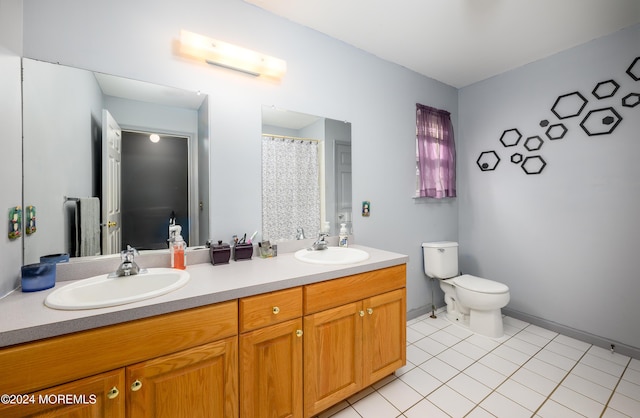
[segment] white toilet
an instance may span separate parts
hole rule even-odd
[[[459,275],[458,264],[458,243],[447,241],[423,243],[424,269],[426,275],[432,278],[439,279],[441,288],[445,294],[445,300],[447,307],[447,318],[452,321],[467,326],[473,332],[493,338],[499,338],[504,335],[501,308],[507,305],[510,299],[509,288],[504,284],[470,275]]]

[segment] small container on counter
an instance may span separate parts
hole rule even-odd
[[[40,262],[43,263],[59,263],[68,262],[70,257],[68,253],[60,253],[58,254],[52,254],[40,257]]]
[[[210,260],[213,265],[228,264],[230,260],[231,254],[231,249],[230,245],[219,240],[216,244],[211,244],[210,249]]]
[[[269,258],[277,256],[277,246],[276,244],[272,244],[268,241],[263,241],[258,243],[258,248],[259,256],[262,258]]]
[[[236,243],[234,247],[233,256],[234,261],[247,260],[251,260],[253,253],[253,245],[249,243]]]
[[[56,278],[56,263],[50,262],[43,263],[38,263],[21,266],[21,284],[23,292],[32,292],[39,291],[51,288],[55,286]]]

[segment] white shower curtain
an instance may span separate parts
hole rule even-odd
[[[320,202],[318,148],[318,141],[271,137],[263,137],[262,146],[263,239],[268,239],[272,241],[295,239],[296,229],[302,227],[307,237],[315,237],[320,228]]]

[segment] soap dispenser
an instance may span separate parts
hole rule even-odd
[[[348,234],[345,223],[340,223],[341,227],[339,233],[339,247],[348,247]]]
[[[183,238],[181,234],[181,228],[179,225],[173,226],[176,230],[176,234],[173,239],[170,243],[171,265],[172,268],[180,269],[184,270],[186,267],[186,257],[185,253],[186,247],[186,243]]]

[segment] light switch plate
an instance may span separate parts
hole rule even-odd
[[[366,217],[370,216],[370,208],[371,210],[370,202],[368,201],[363,201],[362,204],[362,216],[365,217]]]
[[[21,237],[22,233],[21,234],[22,228],[22,210],[20,206],[15,206],[17,207],[10,208],[9,212],[8,221],[8,235],[9,239],[13,240]]]

